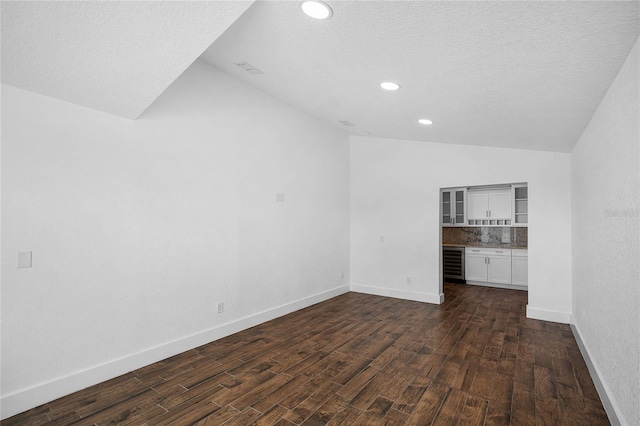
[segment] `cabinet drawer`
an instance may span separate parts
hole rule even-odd
[[[515,257],[528,257],[528,250],[524,249],[512,249],[512,256]]]
[[[513,254],[511,249],[498,249],[478,248],[466,247],[464,252],[468,255],[471,254],[487,256],[504,256],[509,257]]]

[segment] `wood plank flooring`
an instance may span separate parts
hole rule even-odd
[[[453,284],[445,284],[446,302],[439,306],[352,292],[134,371],[2,421],[2,426],[17,425],[325,425],[603,425],[609,422],[568,325],[525,319],[527,292]]]

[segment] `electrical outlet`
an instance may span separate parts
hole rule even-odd
[[[219,302],[217,306],[217,309],[218,313],[223,313],[224,311],[224,302]]]
[[[385,241],[384,236],[381,236],[380,239],[380,243],[384,243]]]
[[[411,284],[411,277],[407,277],[406,279],[406,283],[409,284]]]
[[[345,277],[345,275],[343,271],[341,274],[341,279],[344,279]]]

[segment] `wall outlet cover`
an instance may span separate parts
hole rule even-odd
[[[32,252],[30,251],[19,251],[18,254],[18,268],[31,268],[32,266]]]

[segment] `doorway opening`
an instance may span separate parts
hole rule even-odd
[[[444,300],[444,283],[493,287],[524,291],[528,291],[528,184],[524,182],[513,183],[440,188],[440,300]]]

